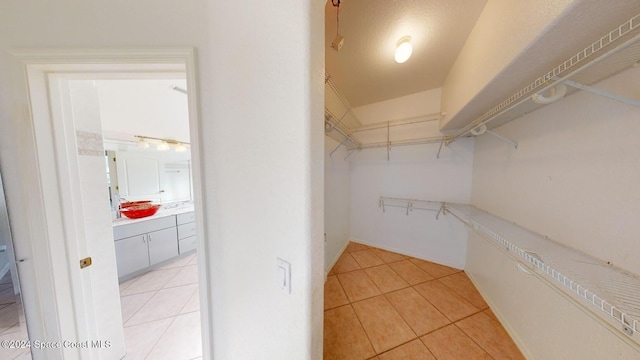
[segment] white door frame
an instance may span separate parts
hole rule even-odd
[[[69,265],[80,259],[82,246],[69,246],[65,241],[73,227],[73,222],[64,223],[62,214],[68,207],[70,200],[61,197],[61,190],[73,185],[63,183],[68,176],[71,165],[58,163],[55,153],[65,144],[56,144],[54,140],[54,119],[58,106],[50,101],[48,83],[50,75],[77,73],[106,73],[185,72],[189,94],[188,104],[194,190],[198,248],[198,270],[200,291],[203,356],[207,360],[211,355],[209,337],[211,332],[208,259],[209,249],[205,240],[205,229],[202,178],[203,172],[200,153],[200,127],[194,50],[190,48],[156,49],[52,50],[33,50],[13,51],[14,55],[24,64],[29,92],[30,125],[33,130],[35,160],[38,164],[38,173],[29,175],[38,179],[27,191],[31,196],[30,223],[33,232],[30,246],[31,254],[24,254],[19,265],[22,282],[28,286],[30,291],[25,291],[24,303],[30,337],[34,340],[55,342],[78,338],[76,334],[91,331],[92,300],[71,284],[78,279]],[[69,359],[78,357],[78,351],[71,349],[54,349],[46,352],[46,359]]]

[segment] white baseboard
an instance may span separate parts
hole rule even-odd
[[[337,254],[335,258],[331,261],[330,266],[328,266],[325,270],[325,281],[326,281],[328,274],[333,267],[336,263],[345,250],[349,243],[349,241],[347,241],[342,248]]]
[[[410,252],[395,248],[369,242],[359,239],[351,237],[351,241],[373,247],[393,252],[412,257],[423,260],[432,262],[454,268],[460,270],[464,270],[458,266],[451,265],[443,262],[436,259],[427,258],[422,255]]]
[[[491,310],[496,316],[503,327],[509,335],[525,358],[526,359],[534,359],[531,353],[528,349],[524,342],[506,319],[494,302],[487,294],[483,293],[477,282],[472,274],[465,272],[465,273],[471,281],[476,289],[479,291]]]

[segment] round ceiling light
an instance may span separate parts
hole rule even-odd
[[[163,139],[161,143],[157,145],[156,149],[159,151],[166,151],[170,149],[169,144],[164,140]]]
[[[411,38],[410,36],[405,36],[400,39],[397,43],[397,47],[395,53],[395,61],[398,63],[403,63],[407,61],[411,57],[412,51],[412,46],[410,42]]]

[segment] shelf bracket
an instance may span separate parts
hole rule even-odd
[[[333,153],[339,149],[342,145],[344,145],[346,140],[347,140],[345,136],[345,139],[337,146],[331,151],[330,156],[331,157],[332,157]]]
[[[442,204],[436,215],[436,220],[440,219],[439,218],[439,216],[442,212],[444,215],[445,209],[445,203],[442,203]]]
[[[351,156],[351,155],[355,150],[356,149],[352,149],[347,155],[344,159],[345,160]]]
[[[490,134],[495,137],[514,146],[516,150],[518,148],[518,144],[517,142],[507,138],[495,132],[490,130],[486,130],[486,133]]]
[[[409,215],[409,211],[412,211],[413,209],[413,204],[410,200],[407,204],[407,208],[406,213],[407,217]]]
[[[610,92],[579,83],[569,80],[565,80],[562,82],[569,86],[582,90],[590,92],[597,95],[602,96],[606,98],[621,102],[625,104],[637,107],[640,107],[640,102],[626,97],[614,94]]]
[[[442,148],[445,142],[445,137],[443,137],[442,141],[441,141],[437,155],[437,159],[439,159]]]

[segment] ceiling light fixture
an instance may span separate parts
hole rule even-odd
[[[407,61],[411,56],[412,52],[411,38],[410,36],[406,36],[399,39],[396,45],[397,47],[395,53],[395,61],[398,63],[403,63]]]
[[[339,34],[339,12],[340,4],[341,0],[332,0],[332,5],[337,8],[336,13],[337,28],[336,29],[336,36],[332,43],[331,47],[336,51],[340,51],[344,43],[344,38],[343,36]]]
[[[134,137],[138,138],[137,145],[140,148],[148,149],[150,146],[150,144],[154,144],[156,150],[161,151],[167,151],[173,147],[176,152],[183,152],[188,150],[190,143],[186,142],[183,142],[171,139],[166,139],[138,135],[134,135]]]

